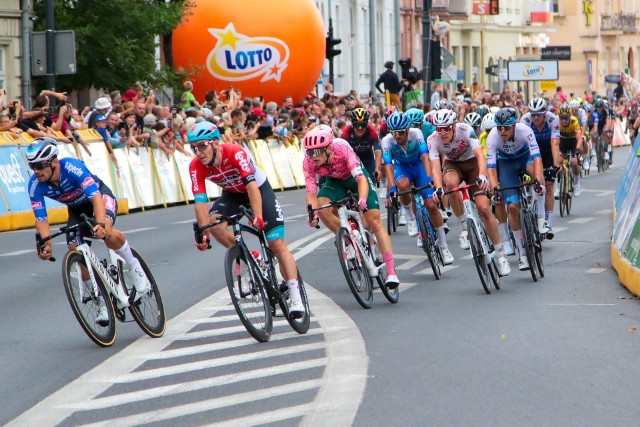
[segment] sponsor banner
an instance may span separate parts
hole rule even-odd
[[[162,199],[160,190],[157,181],[154,168],[152,164],[150,153],[146,147],[141,147],[137,150],[133,149],[129,150],[129,165],[131,169],[134,180],[133,184],[142,206],[154,206],[162,204]]]
[[[274,167],[269,148],[265,140],[253,140],[255,141],[250,141],[252,148],[254,159],[258,167],[264,171],[271,185],[274,190],[283,190]]]
[[[32,209],[28,192],[29,173],[22,159],[21,153],[18,146],[0,145],[0,187],[5,200],[8,206],[8,210],[12,212],[31,211]]]
[[[508,61],[508,81],[530,81],[553,80],[558,80],[559,76],[558,67],[558,61],[554,60],[549,60],[545,61]]]
[[[111,173],[111,167],[112,163],[105,145],[104,142],[92,142],[90,145],[91,157],[85,154],[82,159],[90,172],[100,178],[113,192],[116,197],[119,198],[117,183]]]
[[[174,151],[174,159],[177,168],[182,189],[187,200],[193,200],[194,197],[192,191],[191,184],[191,180],[189,174],[189,166],[193,157],[186,156],[181,151]]]
[[[615,222],[613,232],[613,244],[617,248],[624,254],[629,243],[629,239],[632,231],[640,215],[640,198],[629,196],[640,194],[640,175],[634,172],[640,168],[640,158],[634,156],[630,156],[619,184],[614,198],[616,210]],[[638,138],[634,146],[633,152],[640,147],[640,138]]]
[[[158,178],[160,182],[160,186],[164,199],[164,203],[174,203],[185,200],[182,193],[180,182],[177,175],[173,155],[169,156],[160,149],[152,149],[153,160],[156,168]]]
[[[273,165],[278,176],[279,181],[284,188],[291,188],[296,187],[296,181],[293,175],[285,147],[277,140],[268,140],[268,146],[271,156]]]
[[[551,60],[555,59],[560,60],[571,60],[571,46],[547,46],[540,49],[541,54],[541,60]]]
[[[555,81],[540,81],[540,89],[543,91],[552,91],[556,89],[556,86]]]
[[[296,183],[298,187],[305,187],[306,185],[303,169],[304,151],[299,149],[297,143],[297,138],[294,144],[288,145],[286,149],[287,154],[290,166],[292,170]]]
[[[136,189],[134,185],[135,178],[130,167],[128,154],[129,148],[116,148],[114,152],[120,171],[118,180],[121,193],[121,198],[124,198],[128,200],[128,205],[129,209],[137,208],[142,206],[136,192]]]

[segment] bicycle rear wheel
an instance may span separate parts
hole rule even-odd
[[[397,229],[398,215],[398,211],[396,206],[392,203],[391,205],[387,207],[387,228],[388,234],[392,234],[392,232],[395,233]]]
[[[367,309],[371,307],[373,300],[372,280],[362,260],[362,254],[346,228],[342,227],[337,231],[337,248],[339,260],[348,285],[356,300],[363,308]]]
[[[596,147],[597,164],[598,172],[600,173],[604,173],[605,169],[604,162],[604,144],[601,137],[600,139],[599,137]]]
[[[399,296],[399,287],[392,289],[388,289],[386,285],[387,274],[386,265],[378,248],[377,240],[373,234],[368,231],[366,232],[369,245],[370,255],[378,269],[378,275],[376,278],[377,283],[383,294],[388,301],[392,303],[397,303]]]
[[[491,294],[491,285],[492,281],[491,274],[489,270],[489,266],[486,261],[486,255],[483,253],[481,239],[481,231],[477,229],[477,224],[470,219],[467,219],[467,228],[472,255],[482,286],[487,294]]]
[[[82,269],[87,267],[82,253],[78,251],[68,251],[62,263],[62,273],[65,292],[74,314],[82,329],[93,342],[102,347],[108,347],[114,343],[116,336],[116,329],[114,308],[108,292],[98,273],[94,270],[94,275],[96,282],[89,285],[82,280]],[[99,314],[100,306],[104,306],[107,312],[108,322],[97,323],[96,318]]]
[[[523,239],[523,245],[525,250],[525,254],[529,265],[529,270],[534,282],[538,281],[537,270],[535,262],[535,255],[534,242],[535,236],[538,232],[534,221],[528,211],[521,208],[520,213],[521,227]]]
[[[542,239],[539,233],[534,233],[533,245],[534,249],[534,255],[537,272],[540,278],[544,277],[543,249],[542,246]],[[535,215],[529,211],[529,214],[531,219],[530,223],[535,224],[536,222]]]
[[[153,338],[157,338],[163,336],[166,326],[166,317],[162,298],[159,289],[151,271],[143,258],[135,249],[131,248],[132,253],[139,262],[151,286],[151,290],[145,294],[136,301],[131,302],[129,310],[139,327],[149,336]],[[121,282],[125,284],[125,290],[128,296],[136,293],[134,285],[127,284],[121,266],[119,267]]]
[[[271,307],[266,293],[261,281],[261,272],[253,260],[246,260],[242,250],[239,246],[232,246],[227,251],[225,257],[225,277],[232,302],[241,321],[250,335],[259,342],[265,342],[270,339],[273,325]]]
[[[574,190],[574,183],[575,178],[572,170],[570,165],[568,169],[569,171],[569,176],[567,184],[567,188],[568,190],[566,196],[565,209],[567,216],[569,216],[571,211],[573,194]]]
[[[417,219],[420,231],[422,235],[423,244],[422,248],[427,255],[428,260],[430,264],[435,277],[438,281],[440,278],[442,273],[441,268],[441,257],[439,253],[439,249],[437,246],[432,227],[430,227],[430,221],[424,209],[420,209],[416,211]]]
[[[566,183],[565,172],[559,176],[558,180],[559,200],[559,206],[560,216],[563,217],[565,216],[566,208]]]

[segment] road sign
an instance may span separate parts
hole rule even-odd
[[[552,81],[540,81],[540,89],[544,91],[551,91],[556,89],[556,85],[555,81],[551,80]]]
[[[508,61],[508,81],[531,81],[554,80],[558,80],[558,60],[548,61]]]
[[[542,60],[571,60],[571,46],[549,46],[543,47],[540,51]]]
[[[485,67],[485,73],[489,75],[497,76],[498,74],[498,67],[497,63],[492,65],[487,66],[489,67]]]
[[[621,75],[619,74],[614,74],[610,75],[606,75],[604,80],[605,80],[606,83],[615,83],[617,84],[621,79]]]
[[[76,59],[75,55],[76,51],[74,34],[74,30],[54,31],[55,57],[55,75],[76,74]],[[46,37],[45,32],[32,32],[31,58],[32,76],[38,76],[47,75]]]

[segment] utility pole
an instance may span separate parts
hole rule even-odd
[[[432,0],[423,0],[422,32],[423,32],[422,38],[423,44],[422,48],[423,56],[423,62],[424,104],[430,103],[431,97],[431,63],[430,59],[431,51],[431,32],[430,11],[432,7]]]
[[[46,71],[47,75],[46,78],[47,90],[55,91],[56,78],[55,61],[55,47],[54,16],[55,7],[54,0],[47,0],[46,5],[46,34],[45,32],[46,40]],[[52,102],[51,106],[53,106]]]

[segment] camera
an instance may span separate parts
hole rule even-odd
[[[407,81],[412,85],[417,83],[422,77],[420,71],[415,67],[411,65],[411,60],[410,56],[405,58],[401,58],[398,62],[401,68],[402,79]]]

